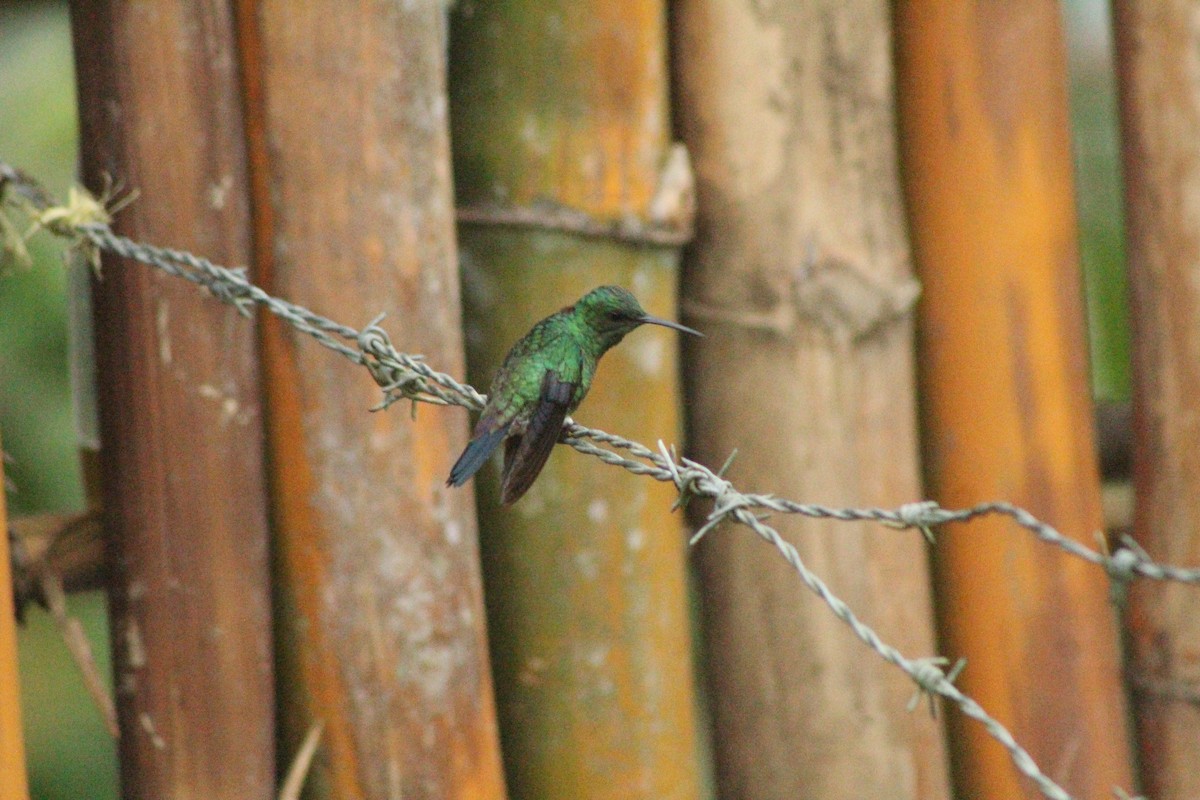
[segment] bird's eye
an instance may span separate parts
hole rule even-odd
[[[611,310],[607,312],[607,316],[610,320],[615,321],[620,321],[624,319],[624,315],[621,311],[617,310]]]

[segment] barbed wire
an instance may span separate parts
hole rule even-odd
[[[711,499],[714,506],[689,541],[694,545],[722,522],[731,521],[746,526],[777,549],[802,580],[864,644],[913,679],[920,693],[953,701],[965,715],[977,721],[1007,750],[1015,767],[1052,800],[1071,800],[1071,795],[1045,773],[1005,727],[952,682],[964,665],[963,660],[947,671],[948,660],[941,657],[908,658],[884,641],[805,565],[796,548],[765,522],[763,511],[842,521],[872,521],[900,529],[918,529],[932,542],[932,528],[991,515],[1006,516],[1041,541],[1103,568],[1109,577],[1115,602],[1123,601],[1126,585],[1136,577],[1200,585],[1200,568],[1183,568],[1156,563],[1129,537],[1122,538],[1123,547],[1111,553],[1104,547],[1094,549],[1066,536],[1022,508],[1003,502],[982,503],[962,510],[943,509],[934,500],[911,503],[895,509],[835,507],[795,502],[768,494],[741,492],[723,475],[730,462],[717,471],[678,455],[660,440],[656,451],[634,441],[567,420],[562,443],[635,474],[674,484],[679,494],[673,510],[698,497]],[[66,205],[57,207],[38,182],[0,161],[0,217],[4,206],[24,211],[33,222],[33,230],[43,228],[69,241],[95,265],[100,251],[131,259],[195,283],[248,317],[253,306],[262,307],[326,347],[367,368],[383,392],[383,401],[372,410],[382,410],[400,400],[482,409],[487,396],[426,364],[422,356],[397,352],[376,316],[361,331],[334,321],[304,307],[273,296],[249,281],[244,269],[223,267],[190,253],[141,243],[112,232],[104,204],[81,190],[72,193]],[[24,244],[4,241],[5,252],[20,252]],[[14,227],[0,226],[0,235],[11,236]]]

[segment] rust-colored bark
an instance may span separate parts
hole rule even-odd
[[[888,2],[805,2],[779,6],[688,0],[675,4],[676,109],[684,139],[695,157],[700,215],[683,286],[685,319],[708,337],[686,345],[690,448],[700,460],[717,467],[736,448],[731,476],[740,487],[835,505],[898,505],[919,498],[911,304],[915,298],[896,165]],[[935,798],[948,796],[947,768],[939,723],[904,710],[913,688],[908,678],[871,654],[806,590],[775,550],[740,529],[714,531],[698,548],[718,782],[722,796],[732,798]],[[872,526],[780,520],[801,555],[883,638],[913,657],[935,652],[923,541]]]
[[[1200,564],[1200,451],[1196,446],[1200,408],[1200,220],[1200,161],[1200,83],[1196,70],[1200,41],[1200,22],[1193,2],[1124,0],[1114,4],[1127,211],[1129,267],[1134,335],[1134,470],[1136,501],[1135,536],[1153,559],[1187,566]],[[1130,675],[1137,719],[1144,789],[1157,800],[1181,800],[1200,796],[1200,600],[1195,587],[1140,581],[1132,590],[1129,617],[1131,652]]]
[[[9,542],[7,534],[0,533],[0,792],[6,800],[28,800],[28,784],[21,712],[17,649],[16,617],[13,605],[12,580]],[[7,522],[3,459],[0,457],[0,532],[7,531]],[[0,442],[0,454],[4,450]]]
[[[1102,524],[1082,313],[1068,124],[1064,48],[1058,4],[1035,0],[1002,3],[962,0],[952,3],[899,2],[895,8],[902,152],[913,243],[923,287],[919,357],[927,477],[933,498],[949,508],[999,498],[1019,504],[1070,536],[1093,546]],[[1103,571],[1041,544],[1006,520],[987,519],[941,532],[936,552],[937,600],[945,655],[969,659],[959,684],[1010,729],[1048,774],[1078,797],[1103,797],[1115,786],[1132,788],[1116,629]],[[959,794],[974,798],[1036,797],[1036,789],[1017,774],[1004,750],[979,726],[952,712],[948,715]]]
[[[274,784],[273,709],[266,502],[261,460],[261,428],[253,326],[228,307],[208,302],[194,287],[136,264],[106,258],[104,278],[95,285],[96,344],[102,437],[105,528],[112,537],[110,592],[123,795],[130,798],[269,798]],[[85,178],[91,189],[101,189],[107,175],[140,191],[140,199],[118,219],[118,230],[139,239],[199,252],[221,263],[246,264],[250,251],[245,162],[231,9],[223,2],[141,4],[98,0],[75,3],[73,15]]]
[[[504,792],[487,655],[471,494],[442,486],[466,434],[461,415],[427,406],[412,420],[405,405],[370,415],[379,391],[365,371],[313,345],[301,334],[274,323],[264,327],[274,510],[278,525],[283,752],[293,753],[313,720],[323,720],[325,734],[310,780],[315,796],[331,798],[501,798]],[[335,318],[364,324],[379,312],[399,349],[425,354],[439,368],[461,373],[462,361],[444,80],[443,6],[440,2],[294,3],[246,0],[240,14],[255,188],[259,262],[270,290]]]
[[[502,0],[458,5],[452,20],[452,114],[458,201],[475,221],[461,226],[471,378],[485,388],[511,344],[538,320],[598,285],[615,282],[631,289],[652,314],[674,313],[678,249],[582,236],[556,228],[564,207],[600,223],[623,219],[633,231],[669,224],[670,191],[654,202],[668,149],[665,7],[660,0],[637,0],[630,3]],[[699,790],[682,531],[679,517],[669,515],[673,490],[558,447],[530,492],[511,508],[499,508],[495,472],[485,468],[478,478],[486,586],[507,770],[514,796],[549,798],[696,798]],[[579,420],[646,442],[679,440],[677,334],[646,326],[604,357],[590,394],[576,415]],[[524,213],[541,221],[522,228],[498,225],[488,209]]]

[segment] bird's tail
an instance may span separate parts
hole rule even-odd
[[[503,426],[495,430],[479,435],[469,443],[452,468],[450,475],[447,481],[447,486],[460,486],[478,471],[503,440],[508,430],[508,426]]]

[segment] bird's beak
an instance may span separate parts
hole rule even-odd
[[[669,328],[700,337],[705,335],[696,330],[678,323],[650,315],[646,315],[641,317],[638,321],[644,324],[653,324]]]

